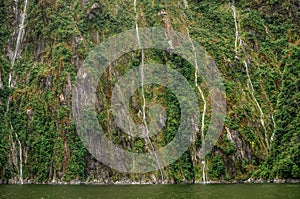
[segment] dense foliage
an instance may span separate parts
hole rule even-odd
[[[12,55],[15,51],[21,15],[25,1],[2,0],[0,6],[0,180],[20,179],[20,167],[23,167],[23,179],[39,182],[81,180],[86,181],[110,182],[123,180],[159,182],[163,174],[165,180],[175,183],[201,181],[204,177],[202,171],[203,164],[199,156],[201,145],[201,135],[197,135],[195,142],[181,158],[161,171],[144,174],[124,174],[106,167],[94,159],[84,147],[77,133],[72,116],[72,88],[79,68],[90,51],[98,44],[113,35],[135,27],[134,1],[121,1],[77,0],[73,1],[55,0],[28,0],[25,24],[25,32],[20,48],[20,53],[12,67]],[[206,158],[205,172],[209,180],[245,180],[250,177],[259,178],[300,178],[300,106],[300,70],[299,5],[297,1],[280,0],[262,1],[189,1],[186,9],[183,1],[164,1],[146,0],[137,2],[138,22],[140,27],[154,26],[169,27],[190,36],[201,44],[213,58],[223,76],[226,91],[227,113],[223,132],[213,150]],[[99,121],[108,137],[116,144],[130,151],[147,152],[146,141],[129,137],[116,126],[110,113],[111,90],[119,77],[141,63],[141,51],[135,51],[118,59],[111,71],[107,70],[97,88],[100,100],[98,113]],[[165,108],[168,116],[165,127],[152,141],[155,148],[163,147],[173,139],[178,128],[180,117],[180,107],[174,94],[160,85],[146,85],[145,92],[147,104],[159,104]],[[166,64],[182,74],[195,89],[194,68],[185,60],[166,51],[145,50],[145,61]],[[135,92],[131,108],[131,115],[136,123],[142,123],[138,113],[142,105],[141,89]],[[197,80],[204,93],[209,109],[211,106],[207,86],[200,75]],[[210,121],[210,111],[205,114],[205,131]],[[8,86],[10,72],[12,72],[14,86]],[[236,31],[238,31],[238,44],[235,50]],[[199,95],[200,108],[203,112],[203,103]],[[157,14],[163,10],[167,12],[166,16]]]

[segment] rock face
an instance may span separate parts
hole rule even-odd
[[[239,162],[246,161],[247,166],[248,164],[252,164],[252,159],[254,156],[254,152],[252,152],[250,145],[250,143],[249,143],[245,140],[243,138],[238,132],[234,130],[230,130],[229,128],[225,127],[226,131],[226,134],[227,138],[234,147],[235,151],[228,157],[227,155],[227,159],[225,156],[226,165],[229,165],[229,174],[232,175],[236,175],[237,170],[236,169],[236,162]]]
[[[261,182],[297,182],[300,177],[299,146],[299,46],[298,1],[284,1],[272,3],[263,1],[251,2],[244,0],[233,4],[228,1],[133,1],[116,0],[112,2],[88,0],[62,1],[49,0],[33,1],[18,1],[2,0],[0,4],[0,177],[0,183],[19,183],[21,179],[26,183],[78,184],[82,183],[115,184],[128,184],[228,182],[256,183]],[[103,73],[95,89],[95,95],[84,100],[95,100],[96,116],[105,136],[115,145],[122,149],[137,153],[154,153],[171,142],[176,135],[181,121],[181,108],[176,95],[170,89],[158,84],[145,85],[142,89],[137,87],[128,101],[128,112],[122,111],[124,122],[137,124],[142,134],[147,135],[146,123],[152,130],[150,139],[146,139],[130,135],[121,128],[113,113],[111,104],[114,89],[118,80],[131,70],[143,64],[146,71],[148,62],[166,65],[183,75],[198,95],[199,113],[204,115],[203,127],[201,118],[193,117],[192,126],[191,146],[178,160],[160,170],[147,173],[122,173],[106,166],[93,157],[85,147],[73,118],[74,112],[91,110],[82,110],[75,106],[71,99],[76,99],[73,90],[77,74],[88,75],[81,68],[89,54],[97,45],[123,31],[152,26],[163,28],[164,36],[168,41],[165,45],[167,50],[147,49],[133,51],[114,60]],[[218,141],[209,154],[204,157],[202,149],[203,141],[201,129],[208,138],[207,130],[212,118],[212,101],[207,83],[191,63],[174,53],[180,42],[175,39],[175,30],[191,38],[186,44],[191,45],[192,39],[203,47],[203,51],[190,50],[197,59],[203,52],[211,55],[222,76],[226,92],[227,111],[223,129]],[[83,93],[91,88],[91,82],[87,82]],[[96,65],[103,57],[99,56],[93,61]],[[200,94],[198,87],[203,91],[203,98]],[[204,100],[208,108],[204,112]],[[113,154],[108,154],[113,158],[120,158]],[[128,87],[135,88],[132,82]],[[121,160],[118,164],[126,166]],[[110,52],[114,57],[117,52]],[[143,38],[137,31],[137,36]]]

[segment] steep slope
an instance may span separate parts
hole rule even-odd
[[[299,67],[299,3],[295,1],[240,1],[235,3],[230,1],[174,1],[170,2],[150,0],[142,1],[120,1],[77,0],[70,2],[57,0],[23,1],[13,1],[5,0],[0,2],[0,152],[0,179],[4,182],[54,182],[78,180],[82,181],[108,183],[119,181],[132,181],[161,183],[202,182],[214,180],[246,180],[252,176],[258,178],[299,178]],[[98,102],[96,106],[100,123],[107,136],[116,144],[129,151],[146,152],[154,151],[170,142],[176,134],[180,118],[180,107],[174,94],[165,87],[158,85],[148,85],[136,91],[131,101],[130,114],[136,123],[147,126],[150,104],[159,104],[165,108],[167,117],[165,126],[157,136],[147,140],[130,137],[119,129],[111,114],[110,109],[112,89],[119,78],[131,69],[137,67],[141,64],[154,62],[169,65],[185,77],[198,94],[200,116],[198,133],[195,138],[195,142],[179,160],[159,171],[143,174],[124,174],[106,167],[90,155],[83,145],[76,131],[71,110],[72,89],[78,70],[91,50],[105,39],[129,29],[136,29],[137,24],[139,28],[155,26],[162,27],[167,31],[173,30],[181,32],[200,43],[213,58],[222,74],[226,90],[227,114],[222,134],[212,152],[203,159],[201,155],[201,146],[211,118],[211,101],[206,83],[195,67],[182,58],[164,51],[148,49],[133,52],[120,58],[103,75],[97,89]]]

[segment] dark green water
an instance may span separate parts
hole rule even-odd
[[[222,185],[219,184],[215,185],[112,185],[108,186],[94,185],[0,185],[0,198],[22,199],[47,198],[116,198],[159,198],[163,199],[170,198],[220,198],[224,199],[231,198],[236,198],[238,199],[243,198],[247,199],[260,198],[272,198],[276,199],[287,198],[293,198],[300,199],[300,184],[234,184]]]

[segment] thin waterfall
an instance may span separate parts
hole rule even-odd
[[[198,63],[196,50],[193,42],[190,36],[188,25],[186,25],[186,29],[188,38],[192,46],[192,50],[194,54],[194,64],[195,68],[194,77],[194,83],[200,95],[203,102],[203,109],[201,121],[201,133],[202,159],[201,161],[202,165],[202,178],[203,184],[206,184],[207,182],[206,166],[205,151],[205,137],[204,133],[205,127],[205,116],[207,107],[207,103],[203,92],[201,88],[198,84],[198,77],[200,74]],[[185,16],[184,12],[183,14],[183,15]]]
[[[231,6],[231,7],[233,14],[235,26],[235,52],[237,56],[238,54],[238,43],[239,35],[238,26],[237,19],[236,10],[234,5]]]
[[[158,158],[151,140],[150,139],[149,135],[149,131],[146,119],[146,102],[144,90],[144,51],[141,44],[139,32],[138,23],[138,15],[136,7],[136,0],[134,0],[134,11],[136,15],[136,20],[135,24],[136,28],[136,34],[137,40],[139,47],[141,50],[141,54],[142,56],[140,72],[141,74],[141,88],[143,101],[142,112],[143,123],[146,131],[146,138],[156,159],[157,165],[159,169],[162,183],[164,182],[164,177],[162,172],[162,168]]]
[[[18,0],[15,0],[15,5],[14,10],[16,18],[17,19],[19,19],[19,26],[16,43],[14,52],[13,53],[10,57],[10,61],[11,63],[8,81],[8,86],[9,88],[13,87],[12,82],[13,71],[15,62],[20,56],[21,52],[21,45],[25,31],[24,26],[26,16],[27,8],[28,1],[26,0],[24,2],[24,6],[23,10],[20,14],[19,18],[18,11]],[[16,132],[13,127],[12,123],[9,116],[8,115],[10,108],[9,104],[10,100],[10,96],[7,101],[6,116],[7,116],[11,131],[14,133],[14,136],[18,144],[19,152],[19,183],[23,185],[23,165],[22,158],[23,154],[22,145],[17,133]],[[12,145],[15,145],[12,137],[11,136]]]
[[[14,133],[19,146],[19,183],[22,184],[23,184],[23,170],[22,159],[23,153],[22,149],[22,145],[19,139],[17,134],[14,130],[12,125],[10,121],[10,125],[11,129]]]
[[[189,33],[189,29],[187,27],[187,35],[192,46],[192,48],[194,55],[194,61],[195,67],[194,80],[195,86],[200,94],[201,98],[203,102],[203,110],[201,122],[201,129],[202,155],[202,174],[203,184],[205,184],[207,183],[206,172],[206,168],[205,149],[205,137],[204,133],[205,125],[205,117],[207,106],[207,105],[204,94],[202,90],[198,84],[197,80],[200,73],[198,66],[197,55],[195,48],[195,47]]]
[[[23,165],[22,160],[23,154],[22,145],[19,139],[18,135],[15,131],[12,124],[10,119],[8,115],[9,109],[9,100],[8,98],[6,113],[5,112],[6,116],[7,116],[11,131],[12,132],[14,133],[15,138],[17,141],[19,148],[19,166],[18,168],[19,172],[19,183],[22,184],[23,184]],[[15,146],[15,144],[12,136],[10,136],[12,144],[12,146]],[[17,165],[18,167],[17,162],[16,161],[16,167]],[[17,156],[16,159],[17,161]],[[17,151],[17,148],[16,149]]]
[[[27,6],[28,1],[26,0],[24,1],[24,5],[23,12],[21,12],[20,17],[19,29],[18,32],[17,39],[14,52],[11,58],[11,65],[10,70],[8,83],[8,87],[12,87],[11,83],[13,74],[13,70],[14,64],[16,60],[20,56],[21,50],[20,45],[23,39],[24,33],[25,32],[24,25],[26,16]],[[15,14],[17,18],[18,16],[18,0],[15,0]]]
[[[10,127],[12,133],[14,133],[14,135],[17,141],[19,150],[19,169],[18,167],[19,173],[19,183],[22,184],[23,184],[23,165],[22,160],[23,154],[22,145],[17,133],[16,132],[13,127],[11,121],[10,117],[8,116],[9,108],[9,98],[7,104],[6,114]],[[12,136],[10,136],[11,138],[12,145],[15,146],[15,144]]]
[[[184,8],[187,9],[188,9],[188,4],[187,0],[183,0],[184,4]]]
[[[273,115],[273,113],[271,113],[271,119],[273,123],[273,128],[274,126],[272,134],[270,138],[270,142],[272,142],[274,139],[276,125]]]
[[[248,65],[246,61],[244,59],[244,63],[248,80],[248,87],[251,93],[251,95],[255,102],[259,110],[260,114],[260,121],[264,130],[264,136],[268,151],[269,149],[269,142],[268,140],[266,126],[265,128],[264,114],[259,103],[258,102],[254,94],[254,88],[249,74]],[[236,57],[238,57],[239,50],[238,49],[238,43],[243,44],[243,43],[239,35],[238,25],[237,18],[236,9],[234,5],[234,0],[232,6],[231,4],[231,9],[232,9],[235,26],[235,49]],[[243,45],[242,46],[243,51],[245,58],[246,60],[247,58],[246,53]]]
[[[264,135],[267,147],[268,150],[269,148],[269,142],[267,137],[267,133],[264,120],[264,114],[259,103],[258,102],[254,94],[254,90],[253,86],[249,73],[248,69],[248,65],[247,65],[246,61],[244,61],[245,69],[246,67],[246,72],[248,79],[248,86],[251,93],[252,97],[254,100],[259,110],[260,114],[260,120],[262,125],[264,129]]]

